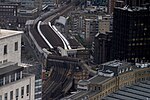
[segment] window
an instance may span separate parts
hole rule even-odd
[[[7,45],[4,45],[4,55],[7,54]]]
[[[3,84],[3,78],[0,78],[0,86],[4,85]]]
[[[19,94],[19,89],[16,89],[16,100],[18,100]]]
[[[10,100],[13,100],[13,91],[10,91]]]
[[[15,42],[15,51],[19,50],[18,49],[18,42]]]
[[[7,93],[5,93],[4,96],[4,100],[7,100]]]
[[[15,81],[15,74],[12,74],[11,77],[11,82]]]
[[[21,87],[21,98],[23,98],[24,94],[24,87]]]
[[[7,58],[6,60],[3,60],[3,63],[6,63],[7,62]]]
[[[28,86],[27,84],[26,89],[27,97],[29,94],[29,84]]]
[[[9,83],[9,75],[5,77],[5,84]]]
[[[2,100],[2,95],[0,95],[0,100]]]
[[[17,76],[16,79],[19,80],[20,78],[20,72],[17,72]]]

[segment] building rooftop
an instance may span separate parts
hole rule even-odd
[[[14,6],[18,6],[18,4],[13,4],[8,2],[4,3],[2,3],[1,1],[0,6],[11,6],[9,5]]]
[[[115,77],[116,75],[124,73],[124,72],[133,71],[133,67],[134,67],[131,63],[123,61],[117,60],[113,60],[115,61],[111,61],[101,64],[102,65],[98,68],[100,68],[99,71],[105,71],[109,70],[113,72],[114,72]]]
[[[65,18],[66,17],[60,16],[58,20],[56,20],[56,23],[59,23],[65,26],[67,19]]]
[[[10,30],[0,29],[0,39],[12,36],[16,35],[21,34],[24,32],[22,31],[18,31]]]
[[[18,63],[8,62],[0,65],[0,75],[4,75],[5,74],[16,70],[21,69],[23,70],[23,67],[17,65],[17,64]]]
[[[98,91],[77,91],[76,93],[69,96],[61,99],[62,100],[83,100],[81,99],[87,100],[88,98],[89,97],[90,97],[100,92],[101,91],[96,90]]]
[[[90,83],[91,84],[100,84],[110,79],[112,77],[103,76],[99,75],[95,75],[95,76],[91,78],[88,80]]]
[[[87,80],[81,80],[77,83],[81,85],[87,85],[91,83]]]
[[[137,11],[148,10],[149,8],[145,6],[141,7],[136,6],[132,7],[132,8],[126,5],[123,7],[115,7],[118,9],[126,10],[132,12]]]
[[[117,67],[121,68],[122,67],[126,67],[130,65],[132,65],[128,62],[116,60],[108,62],[101,64],[101,65],[113,67]]]
[[[118,91],[107,96],[102,99],[103,100],[115,100],[113,99],[118,100],[138,100],[136,99],[144,100],[148,100],[149,97],[150,99],[150,94],[149,96],[150,92],[150,81],[143,81],[145,82],[141,82],[129,87],[130,86],[121,89]]]

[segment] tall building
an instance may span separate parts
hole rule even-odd
[[[102,15],[104,16],[99,16],[99,28],[98,28],[99,30],[97,34],[95,35],[94,40],[92,46],[92,58],[94,63],[99,64],[103,63],[110,60],[110,56],[111,42],[112,35],[111,28],[111,16],[109,15]]]
[[[109,15],[103,15],[105,16],[101,16],[99,19],[99,32],[101,33],[105,33],[110,31],[111,29],[111,16]]]
[[[89,44],[89,47],[94,40],[94,36],[98,33],[98,19],[85,19],[85,40],[88,46]]]
[[[16,63],[8,62],[4,64],[1,64],[0,67],[0,100],[34,100],[34,94],[35,76],[33,75],[27,74],[23,74],[23,67],[18,66]]]
[[[94,49],[93,54],[94,62],[98,64],[103,63],[107,60],[105,59],[106,57],[106,48],[107,34],[103,33],[99,33],[95,35],[94,45],[93,49],[94,47],[93,51]]]
[[[98,33],[99,25],[98,14],[94,13],[93,13],[89,11],[89,14],[88,12],[78,11],[76,12],[72,12],[72,16],[70,17],[72,17],[72,21],[71,26],[72,24],[72,30],[73,34],[79,35],[83,40],[84,43],[86,43],[86,45],[91,46],[91,45],[94,40],[94,36]],[[90,7],[89,9],[91,10]]]
[[[108,14],[112,14],[114,10],[115,4],[117,0],[108,0],[108,7],[107,5],[108,9],[107,10]]]
[[[108,4],[107,9],[108,7],[107,12],[109,14],[113,14],[114,10],[115,7],[118,6],[124,6],[125,2],[125,0],[108,0]]]
[[[35,78],[35,76],[30,74],[27,74],[23,73],[24,68],[20,66],[17,65],[20,64],[21,64],[21,34],[24,32],[20,31],[16,31],[0,29],[0,66],[0,100],[14,100],[12,99],[19,100],[34,100]]]
[[[92,46],[92,51],[93,61],[94,63],[99,64],[103,63],[107,61],[110,61],[111,60],[110,56],[111,58],[111,45],[112,39],[111,41],[112,37],[112,32],[108,32],[104,33],[98,33],[95,35],[94,44]]]
[[[8,30],[0,29],[0,44],[1,42],[0,46],[0,50],[1,48],[0,53],[0,64],[8,62],[12,61],[11,62],[21,63],[21,34],[24,32],[20,31],[16,31]]]
[[[17,8],[18,10],[18,5],[16,4],[10,4],[0,3],[0,27],[3,28],[8,28],[12,26],[16,26],[17,22],[16,24],[17,20],[17,17],[18,13]]]
[[[146,62],[150,61],[150,33],[149,35],[150,29],[150,24],[149,26],[150,20],[150,7],[148,4],[142,7],[137,6],[135,7],[128,7],[126,6],[122,8],[120,7],[116,7],[114,12],[113,31],[113,53],[114,59],[129,60],[127,61],[138,62]]]

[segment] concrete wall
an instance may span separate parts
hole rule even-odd
[[[7,62],[11,61],[12,62],[16,62],[20,63],[21,61],[21,34],[17,34],[19,35],[16,35],[8,37],[1,39],[0,40],[0,63],[6,62],[3,60],[7,60]],[[4,45],[7,45],[7,54],[4,55]],[[18,42],[18,49],[16,52],[15,49],[15,42]]]
[[[10,91],[13,91],[13,100],[16,100],[16,89],[19,89],[19,93],[18,100],[34,100],[34,94],[35,90],[34,92],[35,88],[35,76],[34,75],[30,75],[32,76],[24,77],[24,78],[17,81],[13,82],[10,83],[0,87],[0,95],[2,96],[2,100],[4,100],[4,96],[6,92],[7,94],[7,99],[10,100]],[[23,98],[21,98],[21,87],[24,87],[24,94]],[[30,91],[28,97],[26,91],[26,87],[28,84],[30,89],[28,90]]]

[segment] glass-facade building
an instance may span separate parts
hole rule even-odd
[[[118,59],[125,60],[133,62],[146,62],[150,61],[150,24],[150,10],[149,5],[146,5],[142,7],[137,7],[127,8],[129,7],[123,8],[115,8],[114,14],[113,31],[113,55],[114,59]]]

